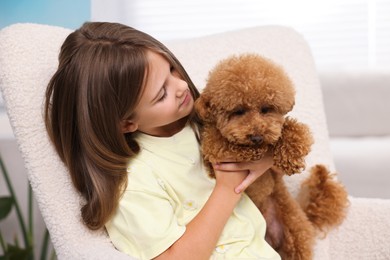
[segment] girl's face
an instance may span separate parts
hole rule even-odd
[[[171,136],[181,130],[184,126],[187,120],[187,116],[192,112],[194,101],[188,86],[187,82],[181,79],[178,73],[163,56],[152,51],[148,51],[147,56],[149,63],[149,68],[145,88],[138,104],[135,109],[133,117],[129,120],[124,120],[122,123],[123,132],[132,132],[139,131],[151,135],[164,137]]]

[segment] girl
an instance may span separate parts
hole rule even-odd
[[[83,222],[92,230],[105,227],[115,247],[132,256],[143,259],[207,259],[212,258],[279,259],[278,254],[264,241],[265,221],[256,207],[242,191],[272,165],[272,159],[268,158],[248,163],[239,162],[221,163],[214,165],[216,180],[209,179],[202,163],[196,130],[201,126],[193,112],[194,100],[200,95],[180,63],[165,46],[147,34],[121,24],[95,22],[85,24],[67,37],[61,49],[58,69],[49,83],[46,94],[45,117],[48,132],[57,152],[68,168],[74,185],[86,200],[81,210]]]

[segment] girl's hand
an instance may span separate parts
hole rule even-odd
[[[248,175],[248,170],[238,170],[238,167],[234,168],[230,165],[235,163],[221,163],[223,164],[219,164],[213,165],[216,179],[216,186],[220,186],[221,187],[226,188],[232,192],[236,189],[236,187],[242,183]],[[227,169],[230,168],[231,170]]]
[[[273,166],[273,160],[271,155],[268,155],[263,158],[259,160],[255,161],[243,162],[226,162],[217,164],[213,164],[213,167],[216,173],[216,177],[218,171],[223,172],[221,175],[228,172],[233,173],[240,173],[242,180],[239,184],[233,188],[237,194],[242,192],[259,177],[269,169]],[[243,173],[245,173],[247,177],[243,178]]]

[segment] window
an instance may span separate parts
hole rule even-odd
[[[211,1],[205,0],[190,1],[170,0],[161,1],[157,0],[114,0],[109,2],[102,0],[91,0],[91,7],[92,20],[113,21],[124,23],[146,32],[163,41],[182,38],[188,38],[247,27],[271,24],[291,26],[301,33],[308,41],[319,69],[339,67],[365,69],[390,67],[390,5],[390,1],[382,0],[335,0],[321,1],[299,0],[294,1],[282,0],[267,1],[255,0],[215,0]]]

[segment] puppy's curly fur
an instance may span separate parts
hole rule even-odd
[[[246,191],[263,215],[267,223],[266,241],[285,259],[311,259],[316,230],[324,230],[340,223],[344,217],[347,200],[347,195],[344,188],[334,180],[325,167],[320,165],[312,168],[310,178],[306,183],[300,198],[302,206],[290,195],[283,181],[283,176],[299,173],[305,168],[305,156],[309,153],[313,140],[309,128],[305,125],[285,115],[293,108],[295,100],[295,92],[292,82],[282,69],[269,60],[253,53],[239,56],[233,56],[222,61],[210,72],[207,84],[202,93],[195,103],[195,110],[204,124],[201,133],[202,153],[211,177],[215,177],[211,164],[227,158],[233,158],[238,161],[249,161],[261,159],[267,154],[273,154],[274,166],[255,181]]]

